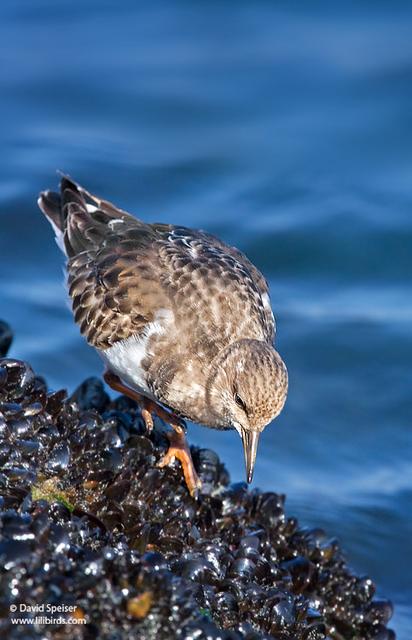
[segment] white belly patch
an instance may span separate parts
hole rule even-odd
[[[149,397],[154,398],[147,384],[146,373],[142,366],[143,361],[146,357],[150,357],[149,342],[150,338],[155,335],[160,335],[165,332],[165,322],[171,319],[162,311],[156,315],[156,320],[148,324],[140,335],[135,334],[128,338],[117,342],[111,347],[105,350],[100,350],[100,355],[111,371],[119,376],[123,382],[127,384],[131,387]]]

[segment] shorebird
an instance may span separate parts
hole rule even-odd
[[[252,479],[260,433],[281,412],[286,399],[288,384],[287,368],[274,346],[275,326],[266,279],[242,252],[206,232],[162,223],[148,224],[89,192],[67,177],[62,177],[59,193],[44,190],[37,203],[53,227],[58,245],[66,256],[68,288],[75,320],[87,342],[98,351],[105,364],[104,379],[110,387],[134,399],[140,405],[147,430],[153,427],[152,414],[158,415],[172,427],[169,437],[170,447],[158,466],[170,465],[176,458],[181,462],[186,483],[191,494],[195,495],[201,484],[195,470],[185,435],[185,419],[219,430],[235,429],[242,438],[248,483]]]

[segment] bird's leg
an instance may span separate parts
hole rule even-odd
[[[129,397],[135,401],[142,407],[141,412],[147,429],[150,433],[153,427],[153,419],[151,414],[153,413],[170,425],[174,431],[166,434],[170,442],[169,449],[157,465],[163,467],[173,463],[176,458],[179,460],[182,466],[185,481],[191,495],[195,496],[197,491],[201,486],[201,481],[196,472],[188,445],[185,436],[184,421],[180,418],[172,413],[167,411],[155,402],[125,385],[117,375],[107,369],[103,375],[105,381],[113,390],[118,391]]]
[[[196,472],[191,455],[189,447],[186,440],[184,430],[182,426],[178,424],[173,424],[169,422],[173,429],[173,432],[167,434],[170,444],[168,451],[163,457],[158,464],[159,467],[163,467],[173,463],[176,458],[179,460],[182,466],[184,476],[186,484],[192,497],[196,496],[197,490],[201,488],[201,481]]]
[[[122,393],[136,402],[141,408],[141,414],[148,432],[151,432],[153,428],[153,419],[148,404],[150,402],[146,397],[125,385],[119,377],[108,369],[104,371],[103,377],[106,383],[114,390]]]

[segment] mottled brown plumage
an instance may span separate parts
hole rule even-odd
[[[206,232],[165,224],[148,224],[98,198],[65,177],[61,180],[61,193],[43,192],[38,204],[54,226],[59,244],[67,256],[68,283],[74,317],[87,341],[99,351],[109,369],[134,390],[172,410],[178,415],[215,428],[236,428],[243,437],[245,449],[253,449],[247,465],[250,478],[256,452],[258,434],[282,409],[287,393],[287,372],[282,360],[273,347],[275,325],[269,301],[267,282],[255,266],[239,251]],[[256,433],[251,440],[247,444],[245,432]]]

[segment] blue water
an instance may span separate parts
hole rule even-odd
[[[391,597],[397,606],[393,624],[401,640],[409,640],[412,617],[412,469],[411,390],[412,334],[412,4],[406,2],[314,3],[160,1],[155,3],[81,0],[2,0],[0,11],[0,225],[1,287],[0,316],[11,321],[16,333],[13,355],[27,359],[55,386],[72,388],[86,376],[100,373],[100,359],[82,342],[65,303],[60,256],[47,223],[34,204],[39,189],[57,186],[56,168],[64,170],[95,191],[149,221],[159,220],[205,228],[243,249],[268,276],[278,327],[278,347],[290,369],[290,394],[284,413],[264,434],[254,482],[262,488],[288,493],[288,510],[308,525],[319,525],[340,538],[355,571],[373,576],[380,594]],[[236,481],[244,478],[241,445],[235,433],[218,433],[192,426],[191,442],[217,448]]]

